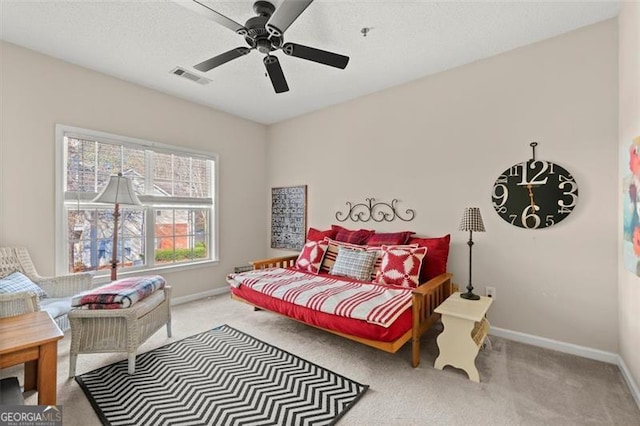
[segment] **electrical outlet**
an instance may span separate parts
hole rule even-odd
[[[488,297],[495,299],[496,295],[496,288],[494,287],[486,287],[485,290],[485,295]]]

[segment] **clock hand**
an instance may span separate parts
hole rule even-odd
[[[535,204],[533,195],[532,186],[531,184],[527,184],[526,186],[528,190],[530,201],[531,201],[532,213],[535,213],[536,209],[536,205]]]

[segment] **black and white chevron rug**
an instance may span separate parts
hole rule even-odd
[[[225,324],[214,329],[167,345],[137,356],[135,375],[128,375],[126,360],[75,377],[104,425],[296,425],[334,425],[358,400],[369,387],[356,382],[250,336]]]

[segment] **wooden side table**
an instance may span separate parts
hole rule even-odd
[[[4,368],[18,364],[24,363],[24,391],[36,389],[38,393],[38,405],[56,405],[57,377],[57,342],[65,336],[49,314],[43,311],[39,311],[16,316],[0,318],[0,368]]]
[[[487,297],[482,297],[478,300],[468,300],[460,297],[460,292],[455,292],[433,311],[440,314],[445,330],[436,338],[440,353],[434,364],[434,368],[442,370],[444,366],[449,365],[464,370],[472,381],[479,383],[479,374],[475,362],[479,349],[488,333],[490,326],[485,316],[493,300]]]

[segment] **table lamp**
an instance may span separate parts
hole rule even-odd
[[[479,207],[467,207],[464,211],[459,228],[460,231],[469,231],[469,239],[467,243],[469,247],[469,281],[466,288],[467,292],[461,294],[461,297],[470,300],[479,300],[480,296],[473,293],[472,278],[472,248],[473,244],[472,236],[473,232],[485,232],[484,226]]]

